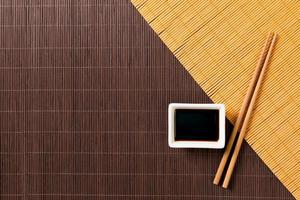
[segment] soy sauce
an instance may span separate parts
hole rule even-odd
[[[219,111],[212,109],[175,109],[175,140],[192,141],[217,141],[219,138]]]

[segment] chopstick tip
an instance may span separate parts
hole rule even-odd
[[[228,184],[226,184],[225,181],[222,185],[223,188],[226,189],[228,188]]]
[[[214,185],[218,185],[219,183],[219,181],[214,179],[213,183]]]

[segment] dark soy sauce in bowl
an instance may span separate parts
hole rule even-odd
[[[213,109],[175,109],[175,141],[218,141],[219,137],[219,110]]]

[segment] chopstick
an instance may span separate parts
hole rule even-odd
[[[227,188],[229,184],[230,179],[240,150],[242,143],[246,134],[246,131],[253,108],[258,95],[259,89],[262,83],[263,77],[272,54],[272,52],[274,48],[277,36],[277,34],[276,33],[273,37],[272,42],[265,61],[260,74],[259,77],[257,84],[254,91],[253,96],[249,105],[245,119],[241,129],[240,134],[237,141],[229,166],[222,186],[223,188]]]
[[[237,134],[241,126],[242,126],[240,135],[238,139],[238,142],[234,151],[234,155],[231,159],[227,173],[226,173],[223,185],[224,188],[227,188],[230,180],[231,176],[241,145],[243,141],[248,123],[255,100],[258,94],[259,87],[261,84],[263,75],[265,71],[267,65],[271,56],[272,50],[274,48],[276,37],[273,33],[269,33],[263,49],[260,56],[259,61],[256,68],[248,89],[246,96],[242,104],[242,108],[234,126],[233,130],[220,163],[213,182],[215,185],[219,184],[220,180],[230,153]]]
[[[213,183],[217,185],[219,184],[220,180],[226,164],[232,148],[234,142],[237,134],[242,124],[253,93],[256,84],[260,73],[267,54],[268,52],[273,35],[273,33],[269,33],[260,56],[259,60],[252,78],[246,95],[242,104],[242,107],[234,126],[233,130],[230,136],[229,140],[222,158],[215,176]]]

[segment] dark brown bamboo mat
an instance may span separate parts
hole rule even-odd
[[[167,144],[167,107],[170,102],[190,102],[203,103],[211,101],[159,39],[130,3],[126,0],[102,0],[98,1],[76,0],[23,0],[0,0],[0,157],[0,199],[28,199],[32,200],[45,199],[210,199],[294,199],[245,142],[240,155],[230,189],[225,190],[212,184],[213,177],[223,152],[215,150],[204,150],[170,149]],[[232,127],[228,124],[228,133]]]

